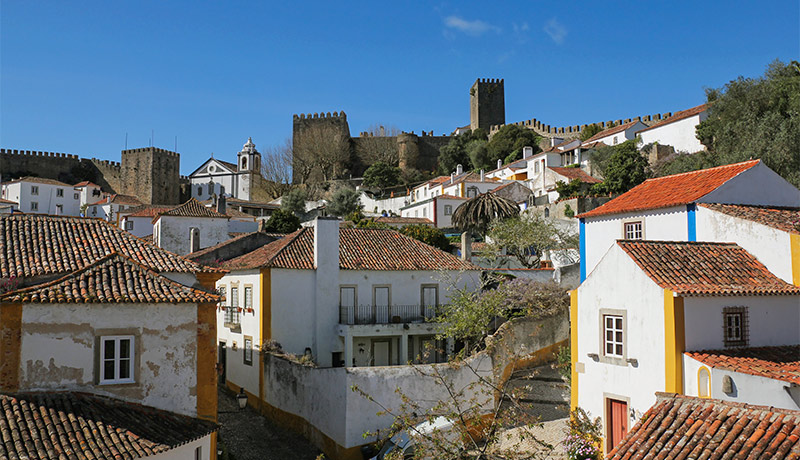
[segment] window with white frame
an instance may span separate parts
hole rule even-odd
[[[32,202],[31,201],[30,206],[31,211],[38,211],[38,202]]]
[[[195,460],[203,460],[202,453],[202,446],[198,446],[195,450]]]
[[[134,336],[130,335],[120,335],[118,336],[102,336],[100,339],[100,373],[99,384],[107,384],[133,383],[135,378],[134,367]]]
[[[423,209],[423,217],[427,217],[427,207],[426,207],[424,208]]]
[[[125,229],[129,231],[132,230],[133,230],[134,224],[134,222],[130,220],[126,220],[125,225]]]
[[[748,325],[748,314],[746,307],[724,307],[723,312],[724,345],[727,347],[745,347],[749,344]]]
[[[220,286],[217,288],[217,292],[221,299],[220,300],[219,304],[222,308],[226,305],[226,290],[227,290],[226,286]]]
[[[73,196],[75,200],[78,200],[80,195],[79,193],[74,193]]]
[[[535,162],[534,163],[534,173],[539,173],[539,162],[537,161]]]
[[[478,188],[473,186],[467,188],[467,197],[472,198],[472,197],[476,197],[478,194]]]
[[[620,315],[603,315],[603,329],[604,355],[608,357],[622,358],[624,355],[624,342],[623,317]]]
[[[225,321],[226,324],[236,326],[240,324],[239,299],[238,295],[239,289],[238,287],[231,287],[231,291],[229,305],[226,310],[226,314]]]
[[[56,207],[56,215],[63,215],[63,205],[59,204],[57,204]]]
[[[37,186],[31,186],[31,195],[38,195],[39,193],[39,187]]]
[[[244,308],[247,309],[252,309],[253,305],[252,300],[253,288],[250,286],[246,286],[244,289]]]
[[[60,188],[57,188],[56,191],[56,197],[63,197],[64,195],[64,189]]]
[[[251,336],[244,336],[243,357],[243,364],[248,365],[253,365],[253,340]]]
[[[639,240],[643,239],[643,228],[642,221],[636,221],[634,222],[628,222],[624,223],[624,238],[632,240]]]
[[[444,215],[447,216],[448,216],[452,215],[453,209],[452,210],[452,205],[445,205],[444,208]]]

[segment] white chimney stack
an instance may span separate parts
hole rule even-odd
[[[497,161],[497,169],[500,169],[502,166],[502,161],[503,160],[499,159]]]
[[[483,182],[485,181],[485,174],[484,169],[481,169],[480,172],[480,181]]]
[[[523,149],[523,159],[526,159],[532,156],[533,154],[533,147],[531,146],[525,146]]]
[[[460,164],[458,164],[456,170],[456,175],[459,175],[463,174],[463,166]]]
[[[314,264],[317,269],[327,270],[332,269],[338,270],[339,262],[339,221],[338,217],[318,217],[313,221],[314,241]]]
[[[337,308],[339,292],[339,246],[340,232],[339,228],[340,220],[335,217],[318,217],[313,222],[312,228],[314,233],[314,288],[315,308],[306,320],[315,327],[315,333],[311,342],[306,344],[312,351],[318,365],[325,367],[332,365],[330,353],[321,353],[328,343],[332,343],[336,338],[335,333],[329,325],[336,323],[339,313]]]

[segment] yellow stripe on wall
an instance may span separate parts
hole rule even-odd
[[[795,286],[800,286],[800,234],[791,233],[790,236],[790,247],[791,259],[792,277],[792,281]]]
[[[571,364],[571,395],[570,406],[573,411],[578,405],[578,374],[576,369],[576,365],[578,361],[578,329],[577,325],[578,319],[578,293],[576,288],[570,292],[570,342]]]
[[[670,289],[664,289],[664,298],[665,338],[665,392],[683,394],[683,353],[685,350],[685,344],[684,299],[681,297],[676,297]]]

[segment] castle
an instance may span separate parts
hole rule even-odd
[[[29,175],[54,179],[73,184],[82,181],[89,181],[101,186],[107,192],[136,196],[145,204],[179,204],[181,196],[181,179],[179,171],[180,157],[178,153],[154,147],[146,147],[121,151],[121,162],[81,158],[75,155],[61,153],[0,149],[0,178],[4,180]]]

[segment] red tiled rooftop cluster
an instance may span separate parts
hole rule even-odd
[[[800,385],[800,345],[790,345],[786,346],[742,348],[719,350],[708,350],[685,353],[686,355],[715,369],[721,369],[783,381]]]
[[[776,295],[785,294],[800,295],[800,287],[794,286],[778,278],[753,256],[735,243],[689,242],[673,242],[638,240],[620,240],[616,242],[652,280],[661,287],[685,295],[740,295],[744,294],[763,295]]]
[[[800,208],[791,208],[767,207],[748,205],[716,204],[701,203],[700,206],[725,214],[754,222],[786,232],[800,234]]]
[[[229,217],[205,206],[194,198],[190,198],[189,200],[181,205],[159,214],[154,217],[154,222],[158,220],[160,216],[192,217],[224,218],[228,218]]]
[[[624,131],[632,127],[640,121],[638,120],[633,120],[633,121],[616,126],[605,130],[596,134],[590,138],[585,141],[585,143],[591,143],[599,139],[619,133]]]
[[[591,176],[579,168],[557,167],[548,167],[554,172],[567,178],[571,181],[576,179],[582,182],[590,184],[599,183],[603,181]]]

